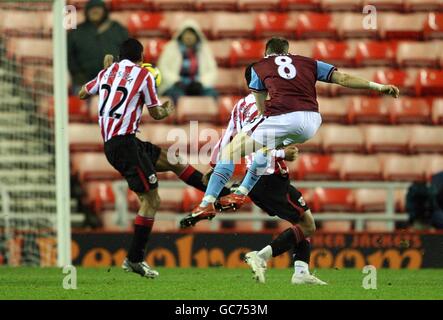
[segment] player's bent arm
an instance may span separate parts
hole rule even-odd
[[[263,115],[265,110],[265,101],[267,97],[268,93],[267,91],[252,91],[253,94],[255,99],[257,108],[259,112],[259,113]]]
[[[172,102],[168,100],[161,105],[159,106],[152,107],[148,108],[150,116],[156,120],[161,120],[165,118],[171,114],[174,110],[174,108]]]
[[[344,87],[356,89],[368,89],[380,92],[384,94],[390,95],[396,98],[399,96],[399,90],[396,86],[390,85],[385,85],[369,81],[365,79],[347,74],[339,71],[333,71],[331,78],[331,82],[340,85]]]
[[[78,94],[78,95],[80,99],[84,100],[90,97],[91,95],[87,92],[86,87],[87,86],[83,85]]]

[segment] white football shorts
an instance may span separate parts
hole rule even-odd
[[[294,143],[300,144],[308,140],[314,136],[321,125],[322,121],[320,113],[311,111],[296,111],[290,113],[265,117],[256,121],[259,123],[252,123],[249,127],[249,134],[255,141],[271,149],[273,149],[277,147]]]

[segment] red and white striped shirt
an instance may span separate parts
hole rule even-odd
[[[229,143],[234,137],[238,133],[243,131],[248,132],[254,125],[254,123],[258,124],[261,117],[256,106],[256,102],[253,94],[249,94],[249,95],[239,100],[234,107],[231,113],[229,123],[222,137],[217,143],[211,156],[211,165],[215,165],[219,157],[219,151]],[[271,151],[272,158],[272,164],[267,168],[266,173],[269,174],[279,174],[284,175],[288,173],[288,169],[284,159],[285,157],[284,150],[279,150],[275,149]],[[254,154],[245,157],[248,169],[252,163]]]
[[[154,77],[150,74],[148,70],[139,66],[128,60],[122,60],[99,72],[96,78],[86,84],[86,90],[90,95],[99,94],[99,103],[98,108],[99,120],[102,136],[105,142],[118,135],[122,135],[135,134],[138,128],[143,109],[144,104],[149,108],[159,106],[159,101],[156,90]]]

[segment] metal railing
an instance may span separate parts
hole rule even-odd
[[[333,212],[323,212],[315,215],[316,221],[351,221],[355,222],[355,230],[358,231],[364,230],[366,221],[386,221],[388,230],[394,231],[396,221],[408,221],[407,214],[395,212],[395,190],[402,189],[406,189],[410,183],[404,182],[372,182],[354,181],[350,182],[334,181],[292,181],[291,183],[298,188],[305,188],[312,189],[316,188],[337,189],[359,189],[363,188],[368,189],[386,189],[386,195],[385,212],[349,212],[345,213]],[[269,216],[261,211],[257,206],[253,206],[252,214],[240,211],[233,214],[222,214],[218,215],[216,220],[212,221],[211,225],[211,229],[216,230],[221,221],[232,221],[245,220],[254,221],[253,226],[253,230],[260,230],[262,221],[274,221],[279,218]],[[118,207],[117,220],[120,226],[124,227],[128,225],[128,221],[123,221],[130,217],[127,212],[127,204],[119,202],[126,202],[127,189],[126,184],[122,184],[118,181],[118,186],[114,190],[121,193],[120,196],[116,196],[116,211]],[[176,221],[177,226],[180,219],[187,214],[179,214],[175,212],[161,212],[158,216],[158,220]],[[178,188],[186,186],[182,181],[161,181],[160,188]]]

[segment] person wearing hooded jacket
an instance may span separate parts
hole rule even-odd
[[[85,83],[96,76],[103,66],[103,57],[107,54],[118,55],[118,49],[121,43],[129,38],[127,29],[117,22],[110,19],[108,10],[105,4],[102,0],[90,0],[85,6],[85,22],[78,25],[77,29],[71,30],[68,34],[68,67],[71,75],[73,92],[77,92],[80,87]]]
[[[196,22],[192,20],[186,20],[178,29],[171,40],[166,44],[158,62],[158,66],[162,74],[162,84],[159,89],[159,93],[170,97],[176,102],[180,96],[186,95],[195,96],[211,96],[216,98],[218,94],[213,87],[217,78],[217,65],[215,59],[205,36]]]

